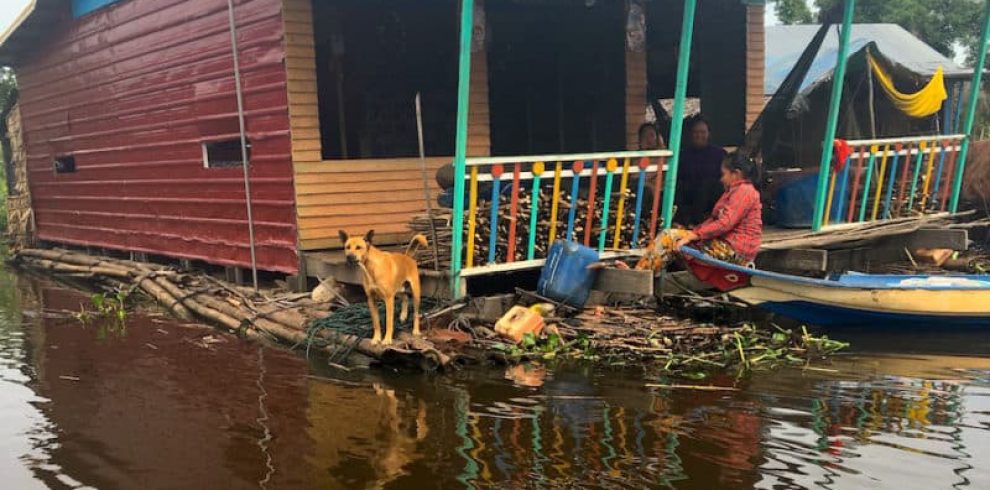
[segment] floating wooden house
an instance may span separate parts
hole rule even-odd
[[[153,254],[247,268],[254,258],[259,269],[297,274],[306,253],[339,247],[338,229],[359,233],[374,228],[380,243],[397,243],[408,239],[410,218],[425,208],[414,99],[421,94],[424,144],[431,187],[433,169],[453,159],[457,109],[459,0],[33,0],[12,27],[0,35],[0,62],[16,67],[20,89],[21,141],[37,236],[42,241]],[[473,6],[467,156],[512,159],[517,155],[592,155],[602,160],[633,158],[637,134],[651,100],[673,97],[685,2],[673,0],[478,0]],[[763,1],[707,0],[697,7],[687,95],[701,98],[704,110],[711,115],[716,143],[736,145],[763,105]],[[242,138],[250,164],[246,177],[242,165]]]

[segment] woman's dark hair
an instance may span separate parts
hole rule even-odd
[[[686,125],[687,133],[694,129],[695,126],[700,123],[704,123],[711,130],[711,125],[707,118],[703,114],[699,113],[688,118]]]
[[[757,186],[759,185],[760,170],[759,166],[755,160],[743,154],[737,153],[732,153],[723,163],[729,170],[738,171],[742,174],[742,176]]]
[[[650,129],[659,136],[659,129],[652,123],[644,123],[639,126],[636,134],[640,137],[645,129]]]

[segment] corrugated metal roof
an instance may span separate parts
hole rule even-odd
[[[896,24],[854,24],[850,41],[850,55],[857,53],[870,42],[875,42],[880,52],[888,59],[920,75],[932,75],[940,65],[944,69],[947,77],[961,77],[971,75],[971,70],[959,65]],[[818,29],[821,25],[780,25],[766,27],[765,94],[774,94],[784,80]],[[829,32],[801,87],[802,91],[820,79],[829,75],[834,67],[838,49],[838,28],[832,28]]]

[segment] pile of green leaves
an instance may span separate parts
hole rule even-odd
[[[560,358],[566,358],[595,359],[593,348],[590,340],[582,335],[566,342],[559,334],[551,333],[543,337],[538,337],[531,333],[526,333],[519,344],[498,343],[493,346],[496,350],[502,351],[508,357],[514,360],[552,360]]]
[[[826,357],[847,348],[849,343],[829,339],[827,335],[815,336],[809,333],[805,327],[798,331],[773,326],[773,330],[759,329],[750,324],[723,336],[719,350],[709,352],[688,355],[680,354],[672,354],[667,357],[664,369],[690,379],[703,379],[716,370],[734,369],[743,372],[754,370],[774,369],[786,365],[797,365],[806,364],[812,359]]]
[[[771,329],[745,325],[732,328],[719,328],[721,333],[714,335],[709,341],[699,342],[688,339],[667,341],[669,337],[664,337],[664,341],[656,340],[656,347],[667,347],[668,353],[658,353],[652,358],[636,358],[643,361],[661,363],[666,374],[692,379],[704,379],[714,372],[733,370],[743,373],[754,370],[771,369],[787,365],[798,365],[805,364],[814,359],[826,357],[847,348],[849,344],[809,333],[804,327],[797,331],[776,326]],[[596,353],[595,340],[582,336],[567,340],[554,332],[541,337],[527,333],[518,344],[500,343],[494,344],[493,348],[503,353],[512,362],[533,361],[551,361],[565,359],[603,360],[612,366],[626,365],[632,358],[612,355],[604,358]]]

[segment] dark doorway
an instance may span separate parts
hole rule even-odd
[[[493,155],[511,155],[621,150],[625,148],[625,97],[624,20],[625,2],[620,0],[489,0],[486,5],[489,34],[488,47],[492,149]]]
[[[452,155],[456,112],[458,3],[453,0],[313,0],[320,119],[323,154],[324,159],[406,157],[418,155],[418,147],[414,100],[417,91],[422,95],[425,145],[427,155]]]

